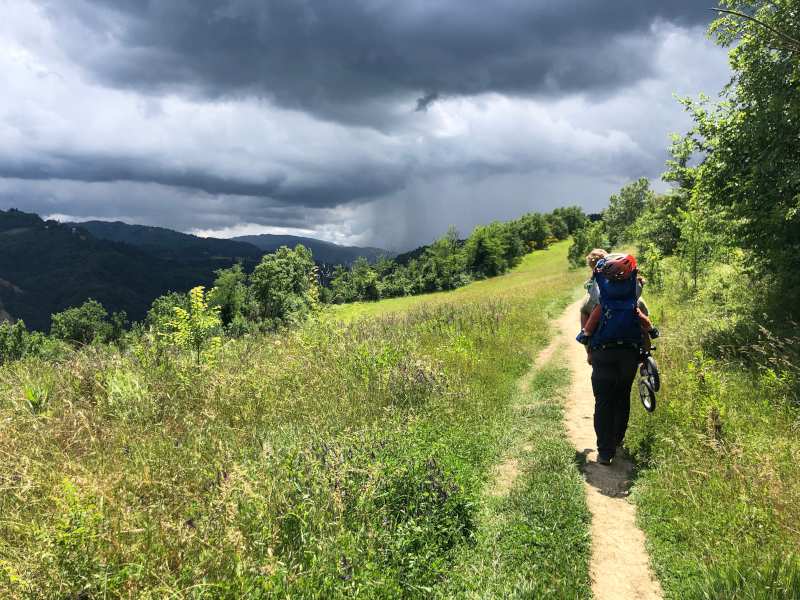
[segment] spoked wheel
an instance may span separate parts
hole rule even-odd
[[[660,389],[660,378],[657,366],[652,356],[647,355],[640,367],[640,372],[643,377],[648,380],[653,390],[657,393]]]
[[[641,401],[645,409],[649,412],[654,412],[656,405],[656,399],[655,392],[652,385],[648,379],[644,377],[640,377],[638,384]]]

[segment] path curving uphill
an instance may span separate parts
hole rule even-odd
[[[588,461],[583,470],[588,503],[593,516],[590,530],[593,543],[593,554],[591,566],[593,582],[592,587],[596,600],[649,600],[662,598],[660,585],[650,570],[644,535],[635,522],[635,507],[627,500],[629,485],[628,474],[632,468],[631,462],[619,456],[615,457],[610,467],[597,464],[596,441],[593,424],[594,400],[591,383],[591,366],[587,364],[585,349],[573,339],[580,330],[579,301],[569,306],[555,324],[561,330],[549,348],[542,351],[548,355],[557,349],[561,349],[572,373],[572,384],[568,392],[565,422],[571,440],[578,450],[587,456]]]

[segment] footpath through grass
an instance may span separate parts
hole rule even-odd
[[[59,365],[31,359],[0,370],[0,598],[344,598],[509,597],[587,598],[586,511],[571,456],[558,428],[556,388],[563,383],[563,372],[546,369],[536,376],[538,398],[524,415],[535,434],[521,434],[516,382],[551,337],[547,320],[559,313],[582,277],[566,270],[566,242],[529,256],[514,273],[448,294],[375,304],[355,318],[323,317],[294,331],[227,343],[213,367],[195,368],[187,355],[164,355],[144,341],[122,353],[86,348]],[[537,450],[521,459],[521,475],[508,498],[487,497],[494,467],[526,435]]]

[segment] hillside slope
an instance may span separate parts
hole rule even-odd
[[[224,239],[199,237],[195,235],[183,233],[164,228],[128,224],[118,221],[113,222],[99,221],[88,221],[80,223],[69,223],[70,226],[84,228],[95,237],[112,241],[123,242],[140,247],[157,256],[183,261],[196,260],[205,260],[216,257],[260,258],[265,252],[251,243]]]
[[[72,307],[79,306],[89,298],[100,301],[108,311],[125,310],[131,320],[142,320],[154,299],[168,291],[186,291],[197,285],[211,286],[214,279],[213,268],[207,263],[182,263],[160,258],[129,244],[98,239],[82,228],[75,228],[53,221],[44,221],[36,215],[12,210],[0,212],[0,305],[15,319],[24,319],[28,329],[49,331],[51,314]],[[228,266],[232,261],[209,261],[218,268]]]

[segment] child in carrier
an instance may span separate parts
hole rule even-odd
[[[601,296],[601,286],[597,284],[596,279],[601,274],[607,281],[620,283],[629,282],[632,287],[635,300],[641,292],[642,287],[640,282],[630,280],[635,277],[635,258],[629,254],[620,258],[609,258],[599,261],[593,275],[594,282],[591,287],[591,296],[597,296],[599,303],[593,310],[578,338],[581,343],[588,345],[600,322],[603,314],[603,304]],[[650,347],[650,339],[658,337],[659,333],[657,329],[653,327],[648,317],[644,315],[638,307],[634,306],[644,340],[644,350],[648,351]]]

